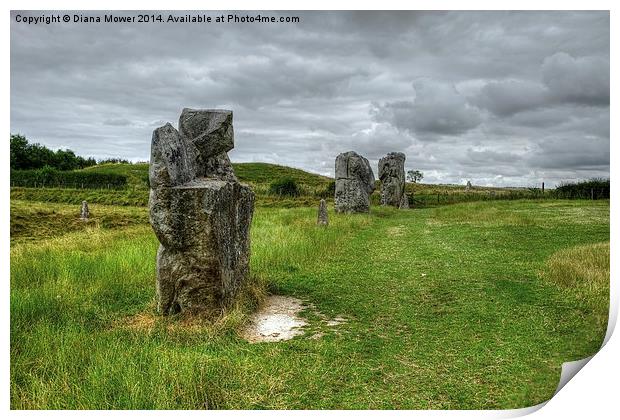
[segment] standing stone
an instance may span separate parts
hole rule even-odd
[[[381,194],[381,204],[399,207],[404,193],[405,181],[405,171],[404,169],[405,155],[399,152],[392,152],[379,160],[379,177],[382,183]]]
[[[169,123],[153,132],[149,172],[150,194],[149,198],[150,222],[160,243],[157,255],[157,285],[158,311],[165,315],[183,312],[200,313],[207,316],[215,316],[229,305],[249,275],[250,229],[254,205],[254,195],[250,188],[237,180],[227,154],[234,146],[234,135],[232,123],[233,111],[184,109],[179,120],[178,131]]]
[[[81,214],[80,219],[84,220],[88,220],[90,213],[89,214],[89,209],[87,201],[82,201],[81,208]]]
[[[321,199],[319,204],[318,213],[317,224],[327,226],[329,223],[328,216],[327,207],[326,203],[324,199]]]
[[[368,213],[370,209],[370,194],[375,190],[375,178],[369,163],[367,159],[353,151],[349,151],[338,155],[335,162],[335,176],[336,180],[335,191],[335,210],[339,213]]]
[[[408,196],[405,192],[402,196],[401,202],[399,206],[400,209],[409,209],[409,201]]]
[[[468,191],[472,188],[471,180],[470,182],[468,179],[465,190]]]

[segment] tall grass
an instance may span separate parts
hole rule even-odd
[[[254,279],[248,306],[231,309],[215,324],[187,324],[181,319],[164,319],[154,315],[155,252],[158,244],[148,224],[112,229],[97,227],[40,241],[15,243],[11,249],[11,408],[161,408],[516,408],[538,403],[551,396],[556,387],[561,363],[591,354],[602,340],[593,308],[588,310],[588,300],[576,306],[572,287],[564,289],[537,276],[553,253],[580,245],[609,240],[609,203],[593,201],[499,201],[403,211],[375,207],[369,215],[331,215],[328,228],[316,226],[316,208],[257,208],[252,228],[251,271]],[[280,343],[248,344],[236,332],[244,324],[252,300],[266,284],[272,293],[290,294],[312,304],[304,314],[323,335],[318,339],[303,337]],[[341,315],[348,321],[336,327],[320,326],[316,311],[330,317]]]
[[[610,246],[609,242],[598,243],[579,246],[558,251],[549,258],[542,272],[543,277],[549,281],[559,286],[562,290],[575,298],[575,304],[589,312],[593,313],[597,320],[597,329],[604,335],[607,326],[610,298]]]

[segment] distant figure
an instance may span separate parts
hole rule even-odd
[[[80,218],[83,220],[88,220],[89,216],[89,209],[88,204],[86,201],[82,201],[81,210],[81,214]]]
[[[466,189],[464,190],[469,191],[472,187],[471,181],[468,180],[466,185]]]
[[[399,209],[409,209],[409,202],[408,195],[405,193],[403,193],[401,201],[399,207]]]
[[[317,225],[321,225],[326,226],[329,224],[328,216],[327,207],[326,203],[324,199],[321,199],[319,205],[318,212]]]

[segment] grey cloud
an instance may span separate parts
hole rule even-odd
[[[601,57],[583,57],[575,58],[565,52],[559,52],[543,60],[542,73],[543,80],[550,90],[552,96],[559,101],[567,101],[590,105],[609,105],[610,89],[609,59]]]
[[[478,96],[473,99],[473,102],[480,106],[489,110],[495,114],[501,116],[508,116],[523,111],[535,109],[545,104],[548,99],[548,92],[546,88],[540,84],[535,82],[516,80],[508,80],[506,81],[496,81],[486,84],[481,90]]]
[[[541,81],[515,80],[492,81],[483,86],[477,94],[472,97],[472,102],[481,107],[486,109],[499,116],[509,116],[524,111],[531,111],[543,107],[550,107],[567,103],[596,106],[608,106],[610,95],[609,60],[602,57],[585,57],[575,58],[564,52],[559,52],[545,58],[541,66]]]
[[[236,146],[230,157],[235,161],[268,161],[326,174],[333,174],[333,159],[342,151],[354,149],[368,157],[376,169],[376,160],[391,150],[406,152],[408,169],[423,169],[429,182],[461,182],[466,178],[501,185],[527,185],[545,179],[549,185],[567,178],[598,176],[609,173],[609,12],[292,12],[263,12],[301,16],[301,23],[282,25],[126,25],[84,24],[28,25],[11,22],[11,130],[53,148],[68,147],[82,155],[100,157],[120,156],[136,160],[148,160],[152,129],[170,120],[175,125],[182,107],[233,108]],[[46,12],[14,12],[24,14],[41,14]],[[214,17],[223,12],[204,12]],[[182,11],[167,12],[183,16]]]
[[[389,102],[383,105],[377,105],[372,112],[375,119],[379,121],[388,121],[399,129],[417,133],[423,138],[425,134],[452,135],[460,134],[478,126],[482,120],[479,110],[469,104],[453,85],[426,79],[414,81],[415,97],[414,101],[401,101]]]
[[[133,123],[129,120],[124,118],[120,118],[112,119],[108,118],[103,121],[104,126],[105,125],[120,126],[128,126],[132,124]]]

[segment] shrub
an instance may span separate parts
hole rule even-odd
[[[556,188],[554,193],[557,198],[582,199],[610,199],[610,180],[608,179],[594,178],[589,180],[579,182],[567,183],[562,183]]]
[[[284,196],[296,197],[300,195],[300,191],[298,186],[296,182],[293,178],[287,177],[286,178],[282,178],[272,182],[269,189],[269,194],[273,195]]]
[[[333,198],[335,194],[335,181],[330,181],[328,185],[325,187],[326,188],[317,195],[322,198],[329,198],[329,197]]]

